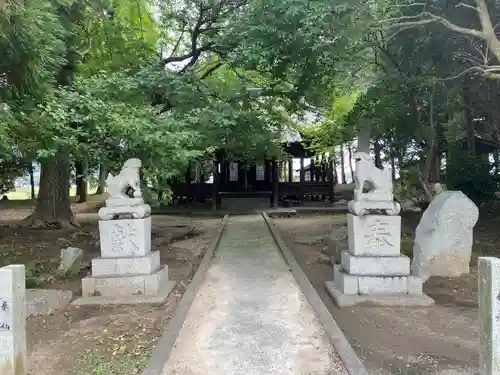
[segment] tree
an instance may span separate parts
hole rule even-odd
[[[106,8],[99,1],[39,2],[23,3],[23,18],[34,20],[36,12],[45,12],[46,23],[28,27],[26,31],[35,34],[17,44],[34,55],[20,77],[8,77],[13,83],[5,93],[6,110],[0,120],[9,125],[4,148],[8,153],[12,141],[27,155],[36,155],[42,164],[40,195],[30,222],[39,225],[70,226],[75,224],[69,201],[70,164],[75,166],[80,195],[87,170],[101,168],[101,184],[108,171],[114,172],[127,157],[140,157],[144,164],[143,184],[154,189],[184,176],[187,166],[194,161],[210,159],[217,148],[234,160],[253,161],[280,155],[279,139],[283,129],[291,125],[291,119],[305,109],[315,108],[328,115],[315,137],[318,146],[325,149],[351,142],[358,126],[353,119],[369,107],[376,112],[381,146],[386,148],[385,136],[399,134],[384,126],[383,105],[370,100],[357,98],[366,91],[366,82],[378,77],[378,69],[364,67],[376,56],[362,38],[371,19],[356,2],[341,1],[329,2],[320,1],[298,2],[293,0],[264,2],[253,0],[158,1],[161,17],[153,17],[147,1],[121,0]],[[9,15],[2,15],[6,31],[1,42],[7,47],[12,38],[20,38],[17,28],[9,29]],[[14,56],[7,61],[5,72],[11,74],[19,56]],[[380,83],[372,92],[385,93]],[[30,74],[41,75],[32,80]],[[161,47],[160,57],[157,48],[158,43]]]
[[[79,76],[85,77],[85,73],[95,72],[95,60],[102,60],[102,54],[111,59],[115,57],[110,53],[112,45],[102,48],[103,33],[107,33],[110,38],[109,43],[122,41],[121,47],[131,47],[134,40],[139,40],[136,44],[142,47],[145,34],[138,35],[136,30],[121,23],[118,16],[112,23],[107,15],[102,13],[102,9],[91,4],[79,1],[74,1],[67,4],[60,4],[55,11],[65,32],[61,38],[66,50],[66,61],[60,68],[56,75],[58,86],[46,95],[42,103],[38,107],[42,109],[30,119],[40,124],[43,120],[49,125],[48,129],[38,128],[39,134],[44,134],[40,143],[36,146],[42,167],[39,193],[35,210],[28,220],[34,226],[51,225],[61,227],[76,225],[70,206],[69,191],[70,174],[69,169],[71,157],[76,157],[83,160],[76,165],[88,165],[88,150],[92,148],[91,143],[97,141],[96,137],[87,137],[94,125],[92,121],[97,117],[84,119],[78,116],[90,108],[82,99],[103,99],[88,94],[80,95],[82,81]],[[80,193],[86,172],[84,167],[79,178]],[[120,3],[114,10],[118,13],[129,4]],[[102,100],[92,104],[96,107],[102,104]],[[103,26],[108,21],[114,25]],[[92,48],[93,43],[101,48]],[[82,89],[88,90],[88,85]]]
[[[406,15],[403,10],[403,14],[386,20],[388,29],[406,29],[428,24],[439,24],[445,27],[449,30],[472,40],[471,42],[476,50],[477,54],[465,56],[472,62],[472,66],[460,73],[460,75],[475,71],[482,73],[485,77],[493,79],[500,79],[500,41],[496,35],[489,8],[497,15],[499,10],[495,2],[491,2],[488,6],[485,0],[479,0],[467,1],[461,2],[454,2],[451,6],[457,8],[450,11],[450,5],[446,4],[443,7],[444,2],[436,2],[437,6],[430,3],[410,3],[402,6],[407,7],[417,8],[421,7],[422,11],[416,15]],[[465,23],[465,26],[461,26],[453,21],[452,18],[459,18],[458,22]],[[476,22],[472,22],[473,26],[469,26],[474,15],[479,23],[476,28]],[[457,15],[457,9],[462,13]],[[447,17],[447,13],[452,15]],[[497,63],[491,62],[496,60]]]

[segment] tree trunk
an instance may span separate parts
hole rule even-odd
[[[99,182],[98,187],[96,193],[96,195],[100,195],[104,193],[106,184],[106,179],[108,176],[109,172],[106,166],[102,163],[100,164],[99,173]]]
[[[41,161],[41,171],[39,191],[34,211],[26,220],[31,226],[35,227],[70,228],[78,225],[72,212],[69,192],[70,182],[69,154],[59,151],[53,158]],[[74,43],[75,41],[73,37],[74,28],[80,25],[83,20],[85,4],[82,0],[72,2],[67,14],[69,23],[65,27],[68,37],[65,41],[66,49],[66,65],[62,67],[57,76],[57,83],[62,86],[69,87],[73,85],[75,75],[81,56],[77,51],[77,47]]]
[[[366,124],[361,124],[360,127],[358,134],[358,139],[357,152],[362,152],[369,153],[370,151],[370,143],[372,126],[368,123],[364,123]]]
[[[402,172],[404,169],[404,160],[403,153],[405,150],[398,149],[397,155],[397,166],[400,174],[399,176],[399,180],[401,185],[404,185],[405,181],[404,181]]]
[[[346,178],[344,162],[344,149],[343,144],[340,144],[340,156],[341,170],[341,174],[342,184],[346,184]]]
[[[392,182],[396,181],[396,168],[395,155],[393,147],[391,145],[390,150],[390,154],[391,170]]]
[[[472,106],[473,104],[470,97],[470,93],[469,84],[468,80],[463,82],[463,89],[464,107],[466,126],[466,135],[467,145],[468,151],[471,156],[476,156],[475,141],[475,132],[474,115],[472,111]]]
[[[278,163],[275,159],[272,162],[272,207],[274,208],[278,207],[279,201],[279,178]]]
[[[350,142],[348,144],[348,152],[349,164],[351,175],[351,183],[354,183],[354,171],[352,159],[353,158],[352,151],[352,146]]]
[[[212,210],[217,210],[217,205],[219,186],[219,172],[218,161],[216,157],[214,155],[212,162],[212,173],[213,177],[212,190]]]
[[[333,166],[334,170],[333,175],[336,183],[338,183],[339,180],[337,170],[337,160],[335,156],[336,155],[332,155],[333,162]]]
[[[424,191],[424,193],[429,203],[433,201],[434,195],[431,190],[431,189],[428,184],[427,181],[423,175],[423,173],[418,168],[418,178],[421,185]]]
[[[435,166],[435,162],[436,156],[438,152],[437,137],[436,129],[434,121],[434,102],[433,91],[429,98],[429,132],[427,141],[429,148],[427,155],[425,159],[425,163],[423,173],[419,168],[418,174],[419,180],[429,203],[434,199],[434,195],[429,185],[429,180],[433,166]]]
[[[378,140],[377,139],[374,143],[374,148],[375,158],[374,163],[377,168],[379,168],[383,169],[381,154],[382,148]]]
[[[30,161],[29,167],[28,171],[29,171],[30,180],[31,194],[31,199],[34,200],[36,199],[35,187],[34,174],[34,170],[32,161]]]
[[[39,192],[34,211],[26,220],[30,226],[35,227],[70,228],[78,225],[72,212],[69,193],[70,175],[68,156],[59,152],[51,159],[41,161],[41,170]]]
[[[85,158],[81,161],[75,163],[76,187],[77,202],[80,203],[86,202],[88,197],[88,183],[87,179],[88,173],[88,166],[87,159]]]
[[[499,174],[500,160],[500,154],[498,150],[496,150],[493,152],[494,166],[494,174],[497,175]]]

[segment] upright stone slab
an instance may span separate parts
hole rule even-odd
[[[478,260],[478,292],[479,314],[480,341],[479,358],[479,371],[480,375],[496,375],[500,374],[500,259],[491,257],[480,257]]]
[[[26,374],[27,353],[26,338],[25,275],[25,269],[24,265],[10,265],[0,269],[0,375],[22,375]]]
[[[101,252],[101,257],[92,260],[92,275],[82,279],[82,298],[75,304],[97,304],[156,303],[163,303],[175,284],[168,281],[168,265],[160,266],[160,255],[158,251],[151,251],[151,207],[143,202],[139,184],[139,169],[142,163],[137,159],[130,159],[125,163],[121,172],[116,176],[110,176],[107,180],[108,192],[111,196],[106,202],[106,206],[100,209],[99,214],[100,218],[99,225]],[[130,187],[134,192],[134,196],[130,197],[125,194]]]
[[[436,196],[424,213],[416,229],[413,250],[413,258],[411,266],[412,273],[420,277],[425,281],[431,276],[454,277],[469,274],[469,269],[473,240],[473,228],[478,219],[479,212],[477,207],[466,195],[459,191],[445,191]]]
[[[400,205],[394,199],[392,192],[392,179],[390,174],[375,167],[367,153],[355,153],[356,163],[354,200],[348,204],[350,213],[347,214],[348,236],[349,250],[343,252],[341,258],[341,265],[334,265],[334,281],[326,281],[326,289],[339,307],[361,304],[409,306],[428,306],[434,301],[422,293],[422,280],[410,273],[410,259],[400,253],[401,229]],[[367,192],[363,191],[365,181],[369,182],[374,188]]]

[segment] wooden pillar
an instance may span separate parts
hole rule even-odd
[[[304,159],[302,156],[300,159],[300,182],[302,182],[302,184],[305,180],[304,163]]]
[[[270,163],[266,159],[265,164],[265,179],[267,188],[265,189],[272,189],[272,168]]]
[[[324,183],[327,182],[327,166],[325,154],[322,154],[321,156],[319,172],[320,176],[320,180]]]
[[[311,182],[316,181],[315,176],[316,178],[316,171],[315,162],[315,158],[311,158],[310,165],[310,180]]]
[[[272,182],[273,186],[272,191],[272,207],[278,207],[279,193],[278,189],[279,185],[278,183],[279,181],[279,175],[278,164],[276,160],[273,160],[272,165]]]
[[[248,191],[248,173],[249,171],[248,162],[246,162],[243,164],[244,176],[244,190],[247,191]]]
[[[330,201],[332,204],[335,200],[335,185],[334,172],[334,168],[333,161],[331,156],[330,155],[327,159],[327,165],[328,181]]]
[[[187,167],[186,169],[185,176],[185,180],[186,184],[191,184],[191,162],[189,162]]]
[[[290,158],[288,161],[288,169],[289,173],[288,178],[288,182],[293,182],[293,158]]]
[[[225,176],[224,183],[224,191],[228,191],[229,190],[230,176],[230,162],[229,160],[225,160],[224,163]]]
[[[213,176],[212,197],[212,210],[216,210],[217,208],[218,189],[219,181],[218,161],[214,156],[213,162]]]

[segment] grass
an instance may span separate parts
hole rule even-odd
[[[125,356],[119,350],[110,357],[107,353],[99,353],[99,349],[90,349],[82,353],[77,360],[77,364],[71,373],[73,375],[92,375],[96,374],[111,375],[136,375],[140,374],[146,365],[150,355],[145,354],[137,357]]]
[[[31,188],[16,188],[15,190],[5,194],[8,198],[10,200],[27,200],[31,199]],[[70,191],[70,196],[76,196],[76,188],[71,188]],[[94,188],[90,188],[88,192],[89,195],[95,193],[96,188],[95,190]],[[38,194],[38,188],[35,188],[35,194]]]

